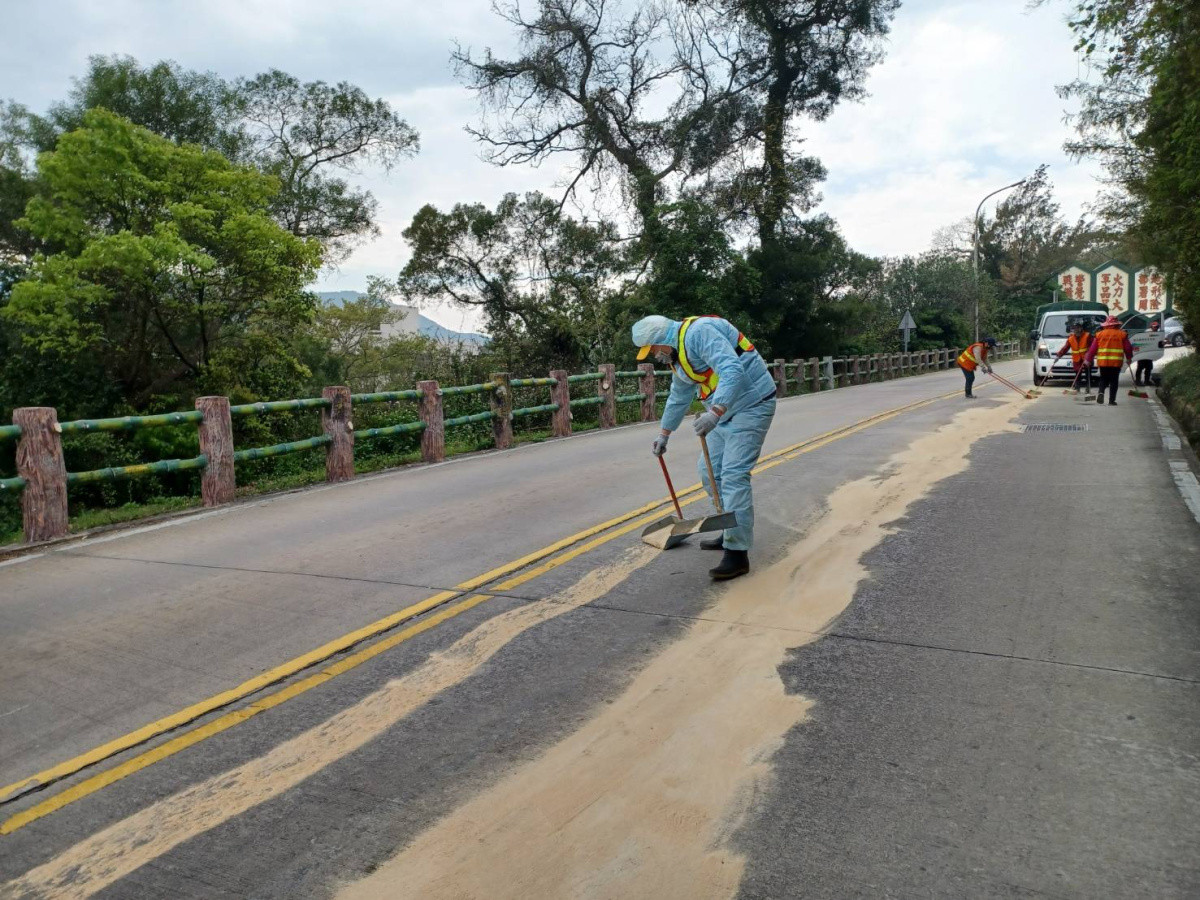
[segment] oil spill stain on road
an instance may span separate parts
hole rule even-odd
[[[759,793],[769,789],[770,757],[811,705],[803,697],[786,694],[777,671],[789,649],[811,641],[848,605],[866,572],[858,560],[889,533],[888,526],[939,481],[966,469],[970,444],[984,435],[1007,430],[1017,407],[1010,402],[997,407],[971,409],[893,458],[881,475],[843,485],[829,498],[828,509],[785,559],[760,573],[733,583],[680,640],[656,657],[615,701],[569,737],[432,826],[370,876],[345,888],[338,899],[584,897],[724,898],[736,894],[745,862],[727,841]]]
[[[484,622],[406,676],[393,681],[333,717],[251,761],[166,798],[84,840],[56,858],[0,888],[0,896],[74,898],[89,896],[190,839],[288,790],[326,766],[365,745],[438,694],[464,681],[506,645],[530,628],[603,597],[632,572],[656,558],[659,552],[640,544],[612,564],[590,572],[570,588],[547,599],[510,610]]]

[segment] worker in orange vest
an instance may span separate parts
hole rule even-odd
[[[1072,325],[1070,334],[1056,356],[1056,361],[1064,355],[1069,350],[1071,354],[1071,361],[1075,371],[1074,388],[1075,393],[1079,392],[1079,382],[1081,374],[1085,376],[1086,389],[1084,394],[1091,395],[1091,365],[1084,367],[1084,359],[1090,346],[1092,335],[1086,330],[1084,320],[1076,319]]]
[[[1133,347],[1126,333],[1115,316],[1109,316],[1102,324],[1101,330],[1093,338],[1085,358],[1085,365],[1090,367],[1094,360],[1100,369],[1100,384],[1096,402],[1103,402],[1105,388],[1109,390],[1109,405],[1116,405],[1116,396],[1120,372],[1123,365],[1131,364],[1133,356]]]
[[[989,336],[980,341],[971,344],[958,356],[957,363],[964,373],[965,383],[965,398],[974,398],[972,390],[977,367],[981,367],[985,373],[991,373],[992,368],[988,360],[989,351],[997,346],[996,338]]]

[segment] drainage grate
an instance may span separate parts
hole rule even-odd
[[[1040,423],[1022,425],[1022,433],[1049,432],[1080,432],[1089,430],[1087,424]]]

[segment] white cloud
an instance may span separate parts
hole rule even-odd
[[[1076,77],[1072,39],[1059,9],[1048,7],[1028,12],[1021,2],[930,3],[900,8],[887,59],[872,73],[869,84],[872,95],[863,104],[841,106],[828,121],[806,128],[807,150],[823,159],[830,171],[822,209],[836,218],[852,247],[873,254],[899,255],[927,250],[935,229],[972,214],[978,201],[992,190],[1030,174],[1039,163],[1048,163],[1064,215],[1073,219],[1095,195],[1095,164],[1074,164],[1060,149],[1071,133],[1054,86]]]

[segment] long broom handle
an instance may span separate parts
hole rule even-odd
[[[988,373],[998,382],[1024,396],[1027,396],[1026,392],[1018,387],[1014,384],[992,373]]]
[[[666,466],[664,457],[660,455],[658,458],[665,479],[679,519],[683,519],[681,508],[678,502],[675,490],[672,483],[668,470]]]
[[[1069,390],[1074,390],[1076,385],[1083,370],[1082,364],[1079,369],[1077,369],[1073,380],[1071,386]],[[1090,385],[1089,388],[1090,391]]]
[[[700,440],[710,483],[712,487],[713,497],[718,513],[724,512],[717,485],[705,436],[701,435]]]

